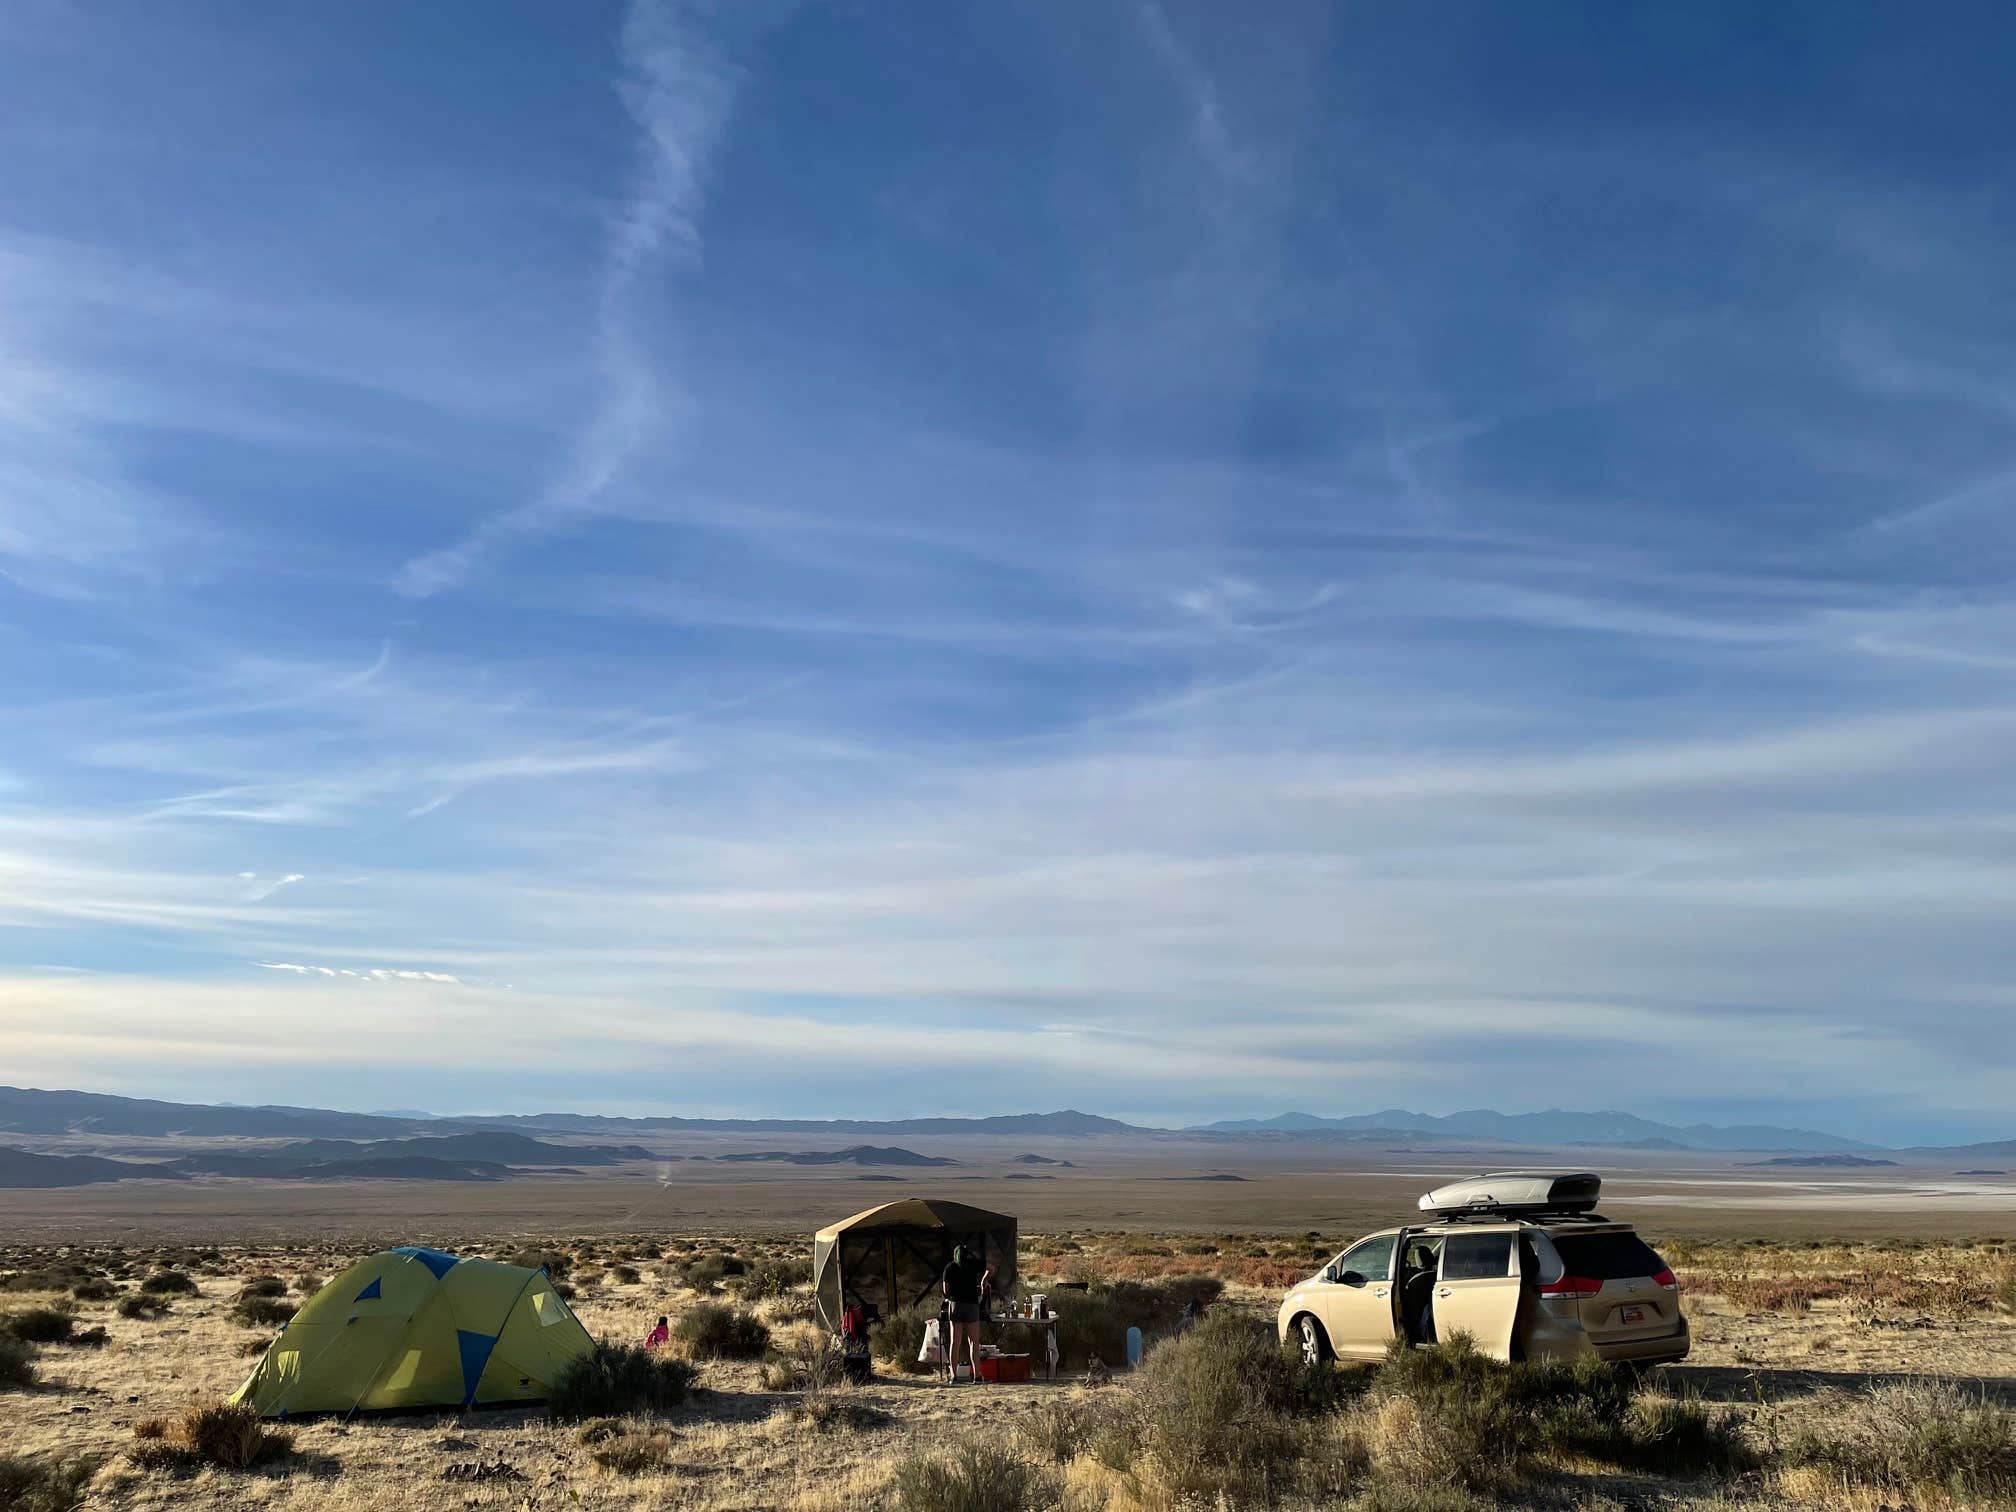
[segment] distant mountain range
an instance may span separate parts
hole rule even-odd
[[[656,1158],[653,1152],[637,1144],[569,1146],[550,1143],[509,1131],[487,1130],[376,1141],[366,1144],[337,1140],[308,1140],[277,1147],[269,1153],[282,1158],[382,1160],[410,1156],[527,1167],[579,1166],[606,1166],[631,1161],[649,1161]]]
[[[104,1135],[109,1136],[283,1139],[295,1142],[297,1159],[335,1160],[403,1156],[506,1166],[591,1165],[658,1158],[640,1145],[542,1146],[535,1133],[623,1135],[683,1132],[762,1135],[1135,1137],[1164,1139],[1291,1140],[1435,1147],[1454,1144],[1734,1152],[1840,1153],[1878,1151],[1880,1146],[1824,1132],[1768,1125],[1670,1125],[1618,1111],[1506,1113],[1472,1110],[1439,1116],[1396,1109],[1333,1118],[1292,1111],[1271,1118],[1226,1120],[1182,1130],[1146,1127],[1075,1110],[971,1118],[937,1117],[883,1120],[711,1119],[676,1116],[631,1117],[560,1113],[439,1118],[417,1114],[368,1114],[279,1106],[250,1107],[193,1105],[104,1094],[0,1087],[0,1136]],[[1916,1146],[1901,1153],[1940,1159],[2016,1160],[2016,1139],[1955,1146]],[[371,1140],[378,1155],[364,1158],[347,1141]]]
[[[717,1132],[763,1134],[852,1134],[1073,1136],[1162,1133],[1074,1110],[974,1118],[924,1118],[891,1120],[719,1119],[553,1114],[440,1117],[350,1113],[278,1106],[253,1107],[192,1105],[95,1093],[0,1087],[0,1134],[53,1135],[77,1133],[140,1137],[385,1139],[414,1134],[434,1136],[454,1131],[511,1130],[557,1133]]]
[[[483,1131],[371,1142],[315,1139],[264,1147],[203,1150],[165,1160],[120,1160],[81,1155],[40,1155],[0,1145],[0,1188],[74,1186],[126,1179],[185,1180],[194,1175],[274,1180],[377,1180],[494,1181],[528,1168],[578,1174],[579,1168],[653,1159],[652,1152],[638,1146],[561,1146],[507,1131]]]
[[[1035,1135],[1070,1136],[1165,1133],[1070,1109],[1054,1112],[968,1118],[946,1117],[868,1121],[858,1120],[712,1119],[677,1117],[630,1117],[566,1114],[505,1115],[457,1121],[488,1126],[529,1127],[554,1132],[679,1131],[779,1134],[792,1133],[946,1135]]]
[[[0,1087],[0,1132],[40,1135],[83,1133],[137,1137],[196,1136],[206,1137],[357,1138],[387,1137],[412,1132],[425,1121],[313,1109],[193,1105],[105,1094]]]
[[[1477,1109],[1441,1116],[1391,1109],[1369,1114],[1327,1117],[1292,1111],[1269,1119],[1228,1120],[1201,1126],[1198,1132],[1365,1133],[1380,1139],[1405,1138],[1487,1139],[1512,1143],[1623,1148],[1671,1148],[1722,1151],[1790,1150],[1815,1152],[1869,1150],[1875,1145],[1815,1131],[1764,1125],[1667,1125],[1619,1111],[1575,1112],[1561,1110],[1516,1114]]]
[[[159,1166],[87,1156],[54,1156],[37,1154],[0,1145],[0,1189],[40,1189],[70,1187],[137,1178],[187,1180],[184,1172]]]

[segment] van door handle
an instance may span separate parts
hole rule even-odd
[[[1377,1298],[1386,1298],[1389,1294],[1387,1288],[1381,1287],[1375,1289],[1373,1294]]]
[[[1452,1295],[1451,1288],[1444,1286],[1437,1289],[1437,1297],[1446,1298]]]

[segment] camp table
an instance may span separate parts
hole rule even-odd
[[[1057,1339],[1057,1314],[1053,1310],[1042,1317],[1019,1316],[1012,1314],[983,1314],[983,1322],[998,1330],[1005,1326],[1026,1326],[1040,1330],[1044,1337],[1044,1359],[1046,1363],[1046,1379],[1053,1381],[1057,1379],[1060,1357]]]

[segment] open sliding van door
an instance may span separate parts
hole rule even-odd
[[[1522,1295],[1516,1226],[1452,1229],[1444,1239],[1433,1303],[1435,1337],[1446,1341],[1459,1332],[1470,1334],[1482,1354],[1509,1362]]]

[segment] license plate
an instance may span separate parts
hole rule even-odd
[[[1620,1322],[1625,1325],[1638,1324],[1644,1322],[1644,1309],[1642,1305],[1629,1305],[1621,1308],[1620,1317]]]

